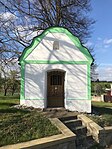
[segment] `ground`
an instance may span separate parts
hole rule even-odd
[[[102,102],[92,102],[92,115],[89,115],[90,119],[91,118],[97,123],[101,126],[103,127],[108,126],[112,126],[112,103]]]
[[[93,113],[89,114],[84,113],[84,114],[93,120],[101,126],[103,127],[106,126],[111,126],[112,124],[112,103],[96,102],[92,102],[92,112]],[[58,118],[66,116],[71,116],[79,114],[82,114],[78,112],[72,112],[68,110],[67,110],[64,108],[53,108],[43,109],[43,110],[41,109],[27,108],[31,110],[37,111],[46,117],[50,118],[54,118],[54,117]],[[23,108],[23,109],[26,107],[22,107],[22,106],[18,108]]]
[[[38,138],[40,138],[53,135],[58,134],[60,133],[58,129],[53,125],[51,123],[49,119],[44,116],[41,115],[38,111],[36,112],[32,110],[33,111],[30,111],[26,109],[17,109],[13,107],[15,104],[19,104],[19,97],[16,96],[12,97],[8,96],[8,97],[1,96],[0,99],[0,146],[22,142]]]
[[[19,104],[19,96],[16,96],[12,97],[8,96],[4,97],[5,96],[0,96],[0,146],[6,145],[7,144],[11,144],[25,141],[52,135],[60,133],[56,127],[52,125],[48,118],[57,117],[71,116],[79,114],[78,112],[71,112],[63,108],[53,109],[39,109],[29,108],[18,106],[17,105],[15,109],[14,106]],[[112,103],[94,102],[92,102],[92,115],[86,115],[88,116],[98,123],[99,125],[104,126],[112,125]]]

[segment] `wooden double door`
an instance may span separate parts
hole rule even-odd
[[[65,72],[63,71],[55,70],[53,71],[47,72],[47,107],[64,107],[64,88]]]

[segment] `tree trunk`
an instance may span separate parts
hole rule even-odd
[[[15,90],[12,90],[12,97],[14,94]]]
[[[8,95],[7,94],[7,89],[5,89],[4,96]]]

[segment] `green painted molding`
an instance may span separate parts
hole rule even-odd
[[[91,100],[91,88],[90,71],[90,66],[93,60],[93,59],[88,50],[83,46],[82,45],[78,38],[75,36],[70,32],[66,29],[62,27],[51,27],[47,29],[42,33],[42,34],[34,38],[30,46],[24,49],[24,50],[19,60],[21,65],[21,90],[20,99],[23,100],[29,100],[27,99],[25,99],[25,64],[68,64],[87,65],[87,97],[86,97],[82,99],[69,99],[69,98],[66,100],[85,100],[87,98],[89,100]],[[25,60],[27,57],[35,48],[40,42],[48,33],[65,33],[71,40],[80,51],[84,54],[88,61],[63,61],[59,60],[61,61],[49,60]],[[48,100],[43,98],[44,99],[29,99],[31,100]]]
[[[48,100],[44,98],[34,98],[32,99],[22,98],[19,100]]]
[[[85,65],[89,64],[88,61],[62,61],[48,60],[25,60],[21,63],[30,64],[76,64],[80,65],[78,64]]]
[[[93,59],[91,55],[87,49],[88,48],[86,48],[81,44],[80,40],[69,31],[68,30],[68,29],[61,27],[52,27],[48,28],[41,33],[43,34],[41,34],[33,39],[33,40],[30,46],[24,49],[24,50],[19,60],[19,61],[21,65],[22,61],[26,59],[27,57],[35,48],[45,36],[49,33],[63,33],[67,35],[75,45],[85,56],[90,64],[93,62]]]
[[[47,99],[45,98],[35,98],[31,99],[23,98],[19,100],[46,100],[47,102]],[[66,98],[68,99],[64,99],[67,100],[90,100],[87,98]]]
[[[27,99],[25,99],[25,64],[28,64],[26,63],[31,64],[29,63],[34,64],[75,64],[79,65],[77,64],[81,65],[79,64],[87,65],[87,93],[86,97],[85,97],[81,99],[77,98],[71,99],[67,98],[67,100],[91,100],[91,86],[90,71],[90,64],[86,61],[78,61],[80,62],[76,61],[34,61],[26,60],[28,61],[23,61],[21,65],[21,90],[20,99],[23,100],[29,100]],[[40,99],[29,99],[31,100],[47,100],[43,98],[42,99],[38,98]]]
[[[59,61],[61,62],[57,61],[49,61],[51,62],[45,61],[33,61],[35,62],[29,61],[24,61],[26,62],[22,62],[21,67],[21,89],[20,100],[29,100],[27,99],[25,99],[25,64],[28,64],[26,63],[31,64],[29,63],[33,64],[31,63],[36,64],[81,64],[85,65],[83,64],[87,65],[87,93],[86,97],[85,97],[81,99],[75,98],[77,99],[71,99],[67,98],[67,100],[91,100],[91,86],[90,71],[90,66],[86,61],[84,62],[85,61],[79,62],[81,61],[77,62],[78,61],[74,62],[76,61],[70,61],[72,62],[68,61],[70,62],[64,61]],[[42,99],[38,98],[40,99],[29,99],[31,100],[47,100],[43,98]]]
[[[91,85],[90,72],[90,65],[87,65],[87,81],[88,93],[88,99],[91,100]]]
[[[88,98],[68,98],[65,100],[88,100]]]
[[[21,86],[20,95],[20,99],[24,99],[25,97],[25,64],[23,62],[21,65]]]

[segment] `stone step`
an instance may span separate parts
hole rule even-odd
[[[93,135],[80,135],[76,137],[76,145],[78,146],[82,144],[84,145],[87,141],[88,140],[93,139],[92,136]]]
[[[73,115],[75,116],[67,116],[59,118],[63,123],[65,121],[77,119],[77,115]]]
[[[70,120],[64,121],[64,123],[70,130],[72,127],[75,128],[82,125],[82,121],[78,119],[73,119],[75,120]]]
[[[84,126],[79,126],[75,128],[72,127],[71,129],[77,136],[86,135],[87,132],[87,128]]]
[[[82,121],[79,119],[77,119],[77,115],[73,116],[68,116],[60,118],[60,119],[72,132],[76,134],[76,139],[75,141],[76,145],[76,149],[97,149],[97,147],[98,143],[94,140],[92,136],[89,132],[88,130],[87,132],[87,127],[82,125]]]
[[[98,143],[94,140],[92,136],[88,138],[87,139],[86,141],[87,143],[86,147],[87,145],[87,149],[93,149],[91,148],[95,149],[99,148],[98,145]]]
[[[89,136],[81,136],[76,138],[76,145],[77,149],[93,149],[91,148],[95,149],[94,148],[98,149],[95,147],[97,144],[97,142],[93,139],[92,135],[87,135]]]

